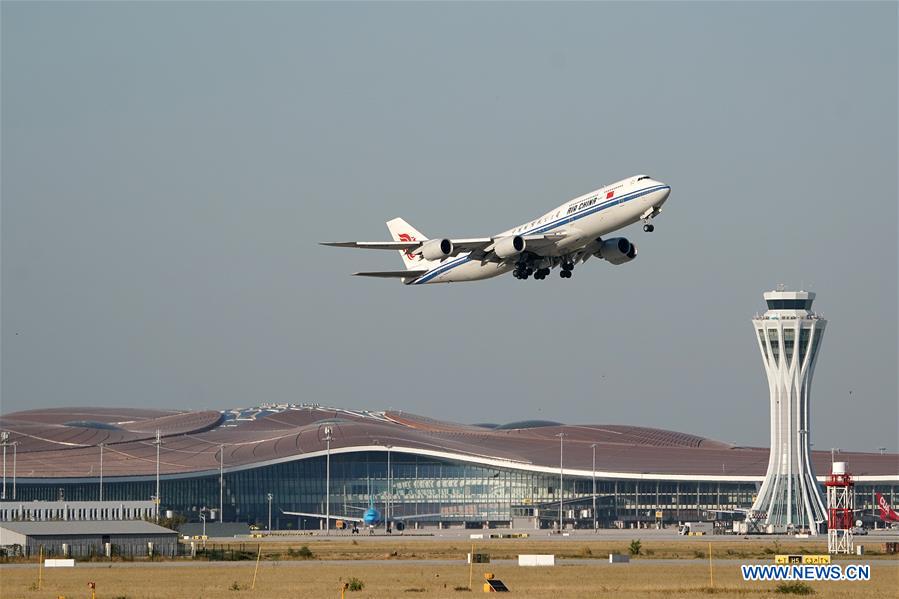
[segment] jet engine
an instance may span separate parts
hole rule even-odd
[[[517,255],[524,251],[525,247],[525,240],[519,236],[503,237],[495,242],[493,251],[499,258],[504,259]]]
[[[599,249],[596,253],[597,256],[608,261],[613,264],[618,265],[631,261],[637,256],[637,247],[625,238],[611,238],[602,242]]]
[[[435,239],[426,241],[422,244],[419,253],[425,260],[432,261],[441,260],[451,255],[454,248],[453,243],[448,239]]]

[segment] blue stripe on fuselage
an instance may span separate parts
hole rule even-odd
[[[538,233],[544,233],[562,225],[570,223],[603,210],[640,197],[652,192],[671,188],[665,184],[656,186],[633,192],[594,206],[582,212],[564,216],[551,222],[518,234],[522,236]],[[454,268],[470,261],[467,253],[466,255],[436,267],[411,283],[415,285],[425,283]]]

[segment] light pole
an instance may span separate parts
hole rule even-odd
[[[102,502],[103,500],[103,462],[104,446],[105,444],[101,442],[99,445],[100,454],[99,459],[100,474],[99,475],[99,501]]]
[[[596,449],[597,445],[595,443],[591,445],[592,451],[592,503],[593,525],[594,532],[598,531],[597,530],[596,495]]]
[[[14,501],[17,497],[17,449],[18,441],[12,442],[13,450],[13,471],[12,494],[12,498]]]
[[[561,432],[557,435],[560,439],[560,474],[559,497],[559,504],[560,508],[559,517],[559,532],[561,535],[564,526],[563,521],[563,466],[564,444],[564,439],[565,433]]]
[[[220,523],[223,522],[223,491],[224,487],[223,476],[223,459],[224,445],[220,444],[219,448],[220,462],[220,471],[219,484],[220,488],[218,520]]]
[[[160,429],[156,429],[155,441],[153,442],[156,447],[156,493],[155,498],[156,510],[155,518],[157,525],[159,521],[161,497],[160,496],[160,447],[162,443],[161,438],[161,433]]]
[[[332,431],[331,427],[325,427],[324,432],[325,440],[327,444],[326,457],[326,521],[325,523],[326,535],[329,535],[330,531],[330,446],[332,438]]]
[[[391,461],[391,445],[387,445],[387,499],[385,507],[385,527],[387,530],[391,530],[390,521],[390,515],[392,499],[392,489],[391,482],[392,484]]]
[[[0,499],[6,500],[6,490],[7,486],[6,481],[6,458],[9,435],[8,431],[0,432],[0,445],[2,445],[2,452],[3,456],[2,461],[2,494],[0,494]]]
[[[207,533],[206,535],[206,520],[207,520],[205,512],[208,508],[204,507],[199,511],[199,516],[202,521],[202,535],[204,548],[206,544]]]
[[[268,532],[271,533],[272,529],[272,505],[273,495],[270,491],[267,495],[268,505]]]

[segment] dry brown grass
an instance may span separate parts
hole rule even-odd
[[[234,542],[223,546],[255,552],[261,545],[263,559],[291,559],[288,550],[296,551],[305,545],[312,551],[314,560],[397,559],[401,560],[444,559],[463,559],[473,544],[478,552],[488,552],[493,559],[514,559],[521,553],[553,554],[560,558],[586,558],[607,559],[609,553],[628,553],[629,539],[604,540],[576,539],[567,540],[539,539],[491,539],[470,541],[466,539],[405,539],[401,537],[381,539],[363,539],[353,543],[354,538],[339,538],[291,541],[265,541],[261,543]],[[724,559],[767,559],[776,554],[827,554],[827,539],[794,541],[744,540],[736,536],[733,540],[717,540],[712,543],[713,557]],[[641,539],[641,557],[645,559],[708,559],[709,541]],[[881,556],[876,546],[867,548],[866,561],[896,556]]]
[[[468,566],[460,561],[458,565],[433,565],[412,561],[377,563],[340,564],[324,562],[263,562],[260,566],[255,590],[250,590],[254,569],[252,561],[226,564],[119,564],[46,570],[42,591],[30,590],[37,577],[37,568],[3,567],[0,571],[0,597],[12,599],[24,598],[87,597],[87,581],[96,581],[99,599],[126,597],[133,599],[237,599],[247,597],[262,599],[339,597],[339,583],[355,577],[365,582],[363,591],[346,594],[349,599],[409,597],[469,597],[473,595],[454,591],[455,586],[468,586]],[[772,592],[777,583],[746,583],[741,580],[738,563],[715,565],[715,589],[710,594],[708,565],[697,560],[674,564],[641,560],[625,565],[610,565],[606,563],[562,565],[552,568],[522,568],[510,563],[474,566],[474,592],[481,594],[482,572],[492,571],[507,584],[513,593],[533,599],[645,597],[664,596],[668,599],[712,595],[723,598],[780,597]],[[899,564],[874,561],[871,582],[811,582],[818,598],[846,598],[864,595],[865,599],[894,599],[899,577]]]

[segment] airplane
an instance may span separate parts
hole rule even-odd
[[[406,270],[392,271],[356,272],[355,276],[398,278],[406,285],[475,281],[494,277],[512,271],[516,279],[545,279],[554,267],[561,267],[561,278],[571,278],[575,265],[595,256],[616,265],[632,261],[637,255],[637,247],[625,237],[602,238],[607,234],[642,220],[646,233],[655,230],[651,220],[657,217],[670,193],[670,186],[645,175],[636,175],[575,198],[531,221],[491,237],[460,239],[429,239],[401,218],[396,218],[386,223],[394,241],[388,242],[323,242],[325,246],[389,250],[398,250]]]
[[[879,508],[881,520],[886,523],[890,523],[899,522],[899,513],[892,509],[881,493],[875,493],[876,499]]]
[[[362,524],[373,529],[385,523],[389,533],[391,528],[390,524],[394,522],[403,526],[406,520],[420,519],[444,515],[445,514],[423,514],[403,516],[390,516],[390,523],[384,518],[382,514],[375,506],[373,496],[369,495],[369,506],[360,517],[341,515],[329,515],[317,513],[313,513],[286,511],[281,512],[286,515],[346,521],[356,524]],[[363,509],[349,506],[352,509]]]
[[[331,515],[312,513],[285,511],[281,510],[283,514],[287,515],[326,519],[339,520],[363,524],[371,528],[376,527],[383,523],[384,519],[380,511],[375,507],[373,497],[369,497],[369,506],[364,512],[362,517],[357,517],[338,515]]]

